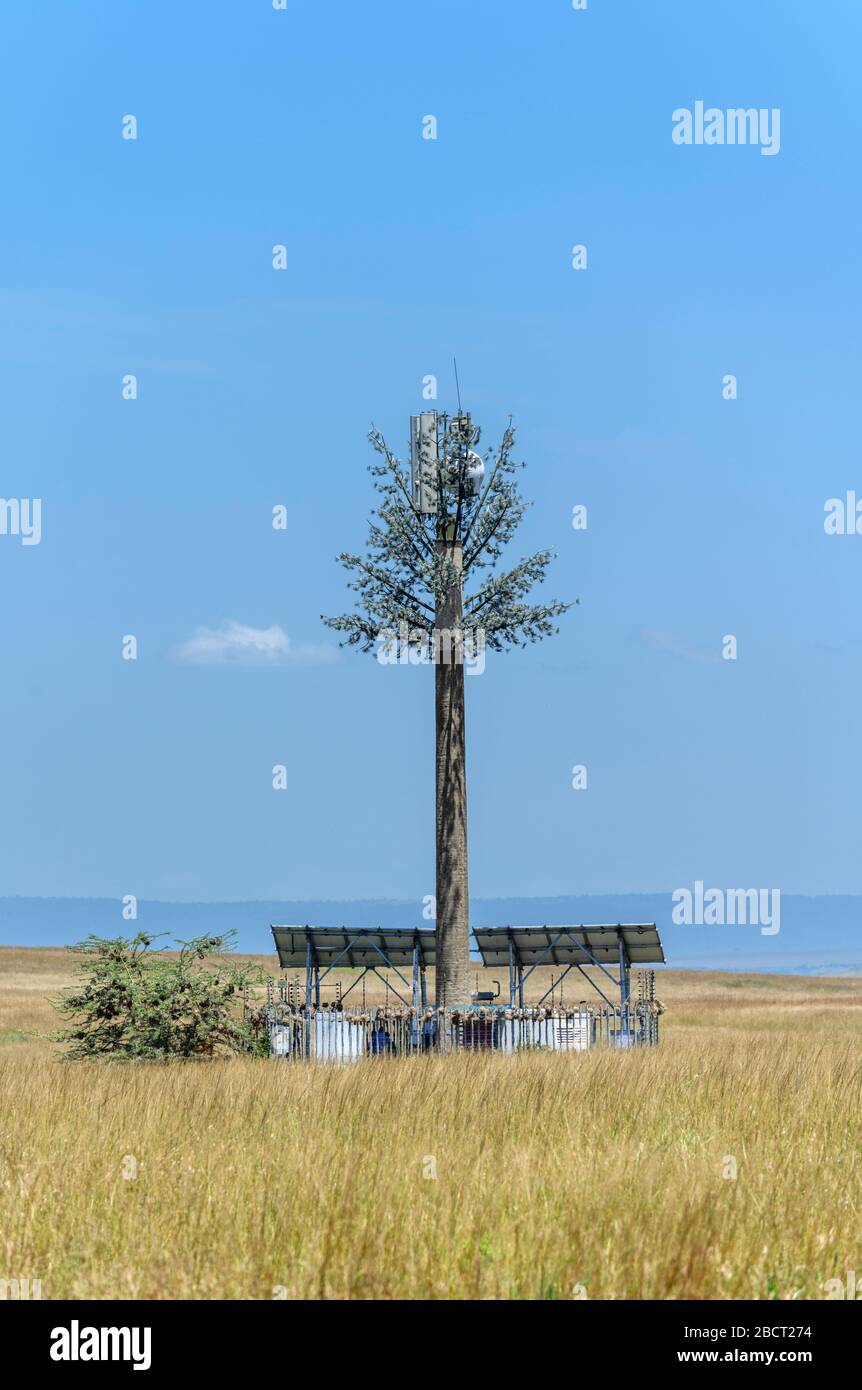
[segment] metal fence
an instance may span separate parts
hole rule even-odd
[[[307,1010],[277,1003],[267,1007],[266,1020],[271,1055],[282,1060],[343,1061],[457,1051],[487,1051],[511,1053],[527,1050],[582,1052],[601,1045],[622,1048],[658,1044],[658,1007],[638,1002],[622,1008],[581,1006],[571,1009],[473,1008],[463,1011],[374,1008],[362,1011],[330,1007]]]

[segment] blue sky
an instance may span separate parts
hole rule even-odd
[[[3,170],[0,225],[0,496],[42,498],[42,543],[0,535],[2,767],[0,893],[191,899],[421,897],[433,891],[433,674],[336,653],[318,615],[350,605],[336,553],[361,547],[371,496],[365,435],[373,420],[402,451],[425,373],[440,377],[440,408],[453,403],[451,356],[457,352],[464,398],[491,443],[513,414],[532,507],[511,558],[544,544],[557,550],[549,591],[580,602],[547,644],[496,658],[468,686],[471,889],[480,896],[660,891],[700,880],[805,893],[862,891],[859,826],[860,536],[825,536],[824,501],[862,487],[858,442],[859,10],[848,4],[730,2],[716,7],[500,0],[290,0],[284,13],[263,0],[178,6],[155,0],[38,7],[18,1],[4,10],[0,81]],[[781,151],[673,144],[672,111],[706,105],[781,108]],[[287,664],[214,666],[180,661],[182,643],[229,622],[286,632],[299,651]],[[571,790],[572,764],[588,766],[588,791]],[[573,504],[589,506],[587,531],[570,528]],[[122,635],[138,637],[138,661],[121,660]],[[570,268],[574,243],[588,246],[588,270]],[[123,374],[137,374],[138,400],[121,399]],[[288,246],[288,270],[272,270],[273,244]],[[725,633],[738,637],[738,660],[720,659]],[[288,767],[287,791],[271,789],[273,764]],[[272,531],[271,508],[288,507],[287,531]],[[738,400],[722,399],[724,374],[738,376]],[[438,140],[422,140],[424,115],[438,117]],[[140,123],[136,142],[120,138],[127,113]]]

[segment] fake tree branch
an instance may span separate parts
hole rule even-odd
[[[381,461],[368,466],[381,501],[369,520],[366,558],[346,552],[337,558],[354,577],[349,586],[357,595],[357,611],[333,617],[323,616],[321,621],[343,636],[344,643],[370,653],[385,634],[405,624],[411,640],[420,643],[433,632],[434,613],[452,590],[475,570],[489,570],[493,573],[463,600],[464,632],[484,630],[487,644],[497,651],[539,640],[557,630],[554,623],[571,605],[557,601],[533,604],[524,601],[532,588],[543,581],[554,554],[549,550],[538,551],[504,574],[495,573],[497,563],[522,521],[528,505],[519,492],[515,475],[524,466],[513,459],[515,432],[510,422],[497,450],[486,453],[489,476],[477,493],[470,488],[467,474],[469,450],[479,443],[480,431],[474,427],[467,438],[446,414],[439,416],[437,515],[423,516],[414,503],[406,471],[376,427],[368,437]],[[461,538],[462,564],[458,575],[443,541],[448,536]]]

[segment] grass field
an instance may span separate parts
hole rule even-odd
[[[342,1067],[239,1061],[167,1067],[60,1064],[42,1034],[57,1026],[47,997],[68,981],[69,958],[59,951],[0,949],[0,1277],[41,1279],[45,1298],[705,1298],[823,1298],[825,1281],[862,1266],[862,980],[668,973],[657,980],[666,1011],[660,1048],[637,1052],[378,1060]]]

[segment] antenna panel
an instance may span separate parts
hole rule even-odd
[[[438,451],[436,412],[425,412],[411,418],[410,445],[412,493],[414,504],[422,515],[435,515],[437,511]]]

